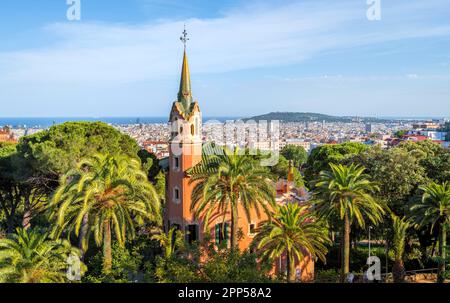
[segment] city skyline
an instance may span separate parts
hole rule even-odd
[[[186,23],[191,39],[188,45],[191,66],[194,98],[200,100],[205,116],[229,116],[244,117],[278,111],[314,112],[340,116],[400,116],[404,117],[425,116],[445,117],[450,115],[449,89],[450,71],[450,29],[448,0],[381,2],[381,21],[369,21],[366,15],[367,3],[361,0],[342,1],[338,4],[330,1],[269,1],[263,4],[253,1],[227,1],[210,3],[198,0],[187,5],[177,1],[157,1],[137,0],[123,5],[108,1],[81,1],[81,20],[72,22],[65,20],[68,7],[65,1],[44,1],[28,5],[26,10],[13,3],[1,4],[7,16],[0,21],[1,30],[6,42],[0,45],[0,98],[2,105],[1,117],[164,117],[176,97],[173,93],[177,88],[182,46],[177,39]],[[24,21],[13,29],[7,26],[15,12]]]

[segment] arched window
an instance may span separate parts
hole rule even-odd
[[[195,134],[195,129],[194,124],[191,124],[191,135],[194,136]]]

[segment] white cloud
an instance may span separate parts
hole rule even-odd
[[[429,1],[403,1],[401,5],[391,7],[393,12],[397,12],[397,19],[387,18],[374,28],[374,24],[366,20],[364,3],[355,6],[355,1],[348,2],[324,1],[297,3],[275,8],[244,8],[240,11],[234,10],[221,17],[212,19],[194,19],[186,20],[191,37],[189,48],[191,65],[196,74],[225,72],[245,69],[295,64],[324,52],[339,51],[354,47],[417,37],[442,36],[450,34],[450,25],[423,25],[420,20],[415,23],[402,24],[401,20],[409,19],[408,9],[445,7],[445,1],[431,0]],[[166,20],[139,25],[110,24],[96,23],[60,23],[47,25],[44,29],[45,34],[55,37],[56,42],[46,48],[0,53],[0,65],[2,81],[45,83],[90,83],[94,82],[109,84],[147,81],[169,77],[178,74],[181,46],[177,40],[184,22]]]
[[[361,82],[378,81],[382,82],[385,81],[387,82],[407,80],[418,80],[416,79],[425,80],[437,80],[439,81],[450,80],[450,74],[434,74],[420,75],[413,73],[409,74],[403,75],[391,75],[387,76],[379,75],[362,76],[354,75],[344,75],[340,74],[334,75],[320,75],[316,76],[294,77],[277,77],[269,76],[265,78],[272,79],[277,81],[288,82],[326,82],[324,81],[333,82]]]

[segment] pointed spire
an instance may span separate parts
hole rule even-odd
[[[192,102],[193,102],[191,89],[190,74],[187,55],[186,52],[186,45],[189,38],[187,38],[187,32],[185,27],[180,39],[184,45],[184,52],[182,68],[181,75],[180,86],[178,94],[178,101],[182,104],[185,111],[189,113]]]
[[[181,75],[180,86],[178,94],[178,101],[183,104],[183,108],[184,107],[186,111],[189,111],[192,101],[192,94],[191,89],[190,74],[187,55],[185,50],[184,54]]]

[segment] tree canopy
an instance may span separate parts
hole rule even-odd
[[[287,160],[291,160],[293,161],[295,166],[299,167],[305,163],[306,163],[308,156],[307,152],[306,151],[303,147],[299,146],[290,145],[286,145],[281,151],[281,155],[283,155]]]
[[[135,140],[127,135],[121,133],[113,127],[101,122],[67,122],[62,124],[53,126],[49,129],[22,138],[17,147],[18,153],[25,167],[25,172],[34,176],[38,175],[57,180],[59,176],[65,173],[76,166],[77,162],[86,157],[99,153],[114,155],[126,155],[130,157],[136,158],[140,149]]]
[[[317,147],[318,148],[313,149],[308,159],[305,174],[307,180],[310,181],[314,179],[318,176],[320,172],[329,169],[329,163],[340,164],[349,159],[369,149],[368,146],[361,143],[355,142],[348,142],[340,144],[329,144]]]
[[[419,185],[425,182],[426,177],[425,170],[420,164],[417,158],[405,149],[401,148],[395,148],[384,150],[377,148],[373,148],[353,159],[355,162],[363,165],[366,169],[366,173],[370,175],[374,181],[378,184],[380,191],[377,198],[384,200],[393,211],[398,215],[405,215],[405,210],[409,208],[407,204],[410,198],[413,196]]]

